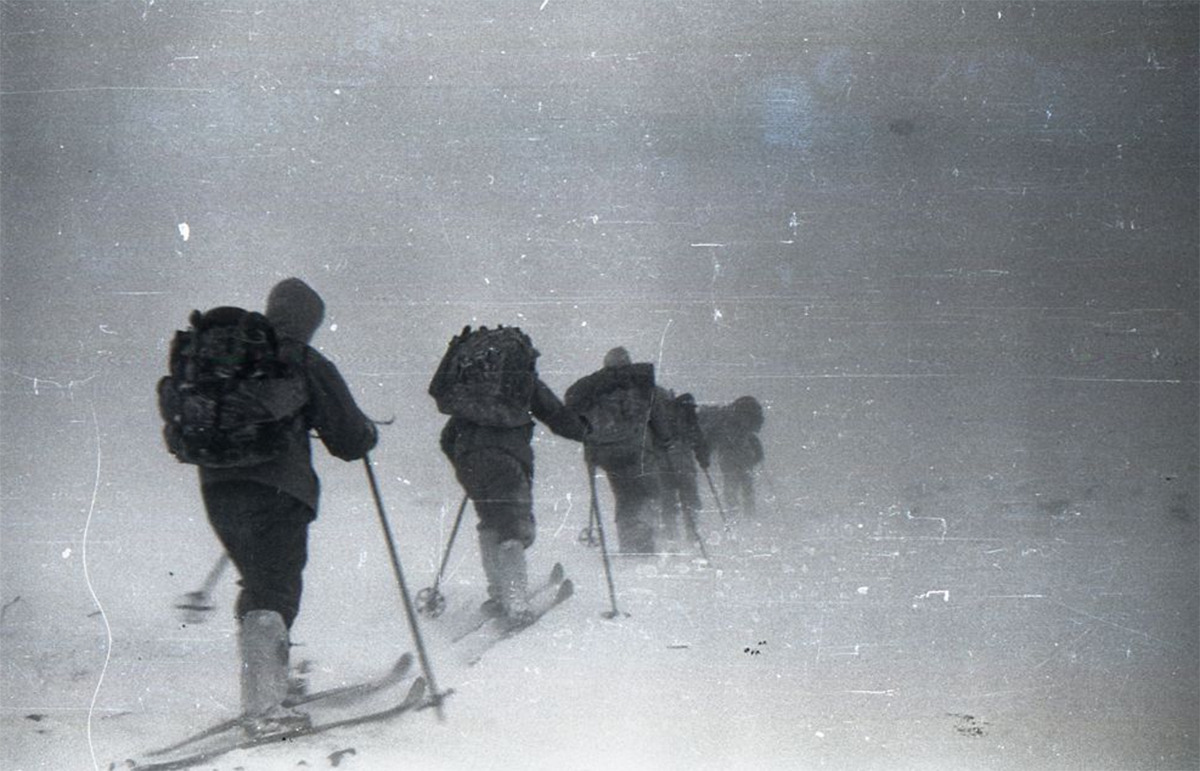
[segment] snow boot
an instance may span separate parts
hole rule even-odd
[[[308,727],[311,723],[309,715],[283,705],[289,689],[288,666],[289,645],[288,630],[282,616],[278,612],[266,610],[249,611],[242,620],[239,637],[241,660],[241,700],[243,725],[247,732],[256,737],[287,733]]]
[[[511,625],[518,626],[531,623],[533,618],[528,599],[528,583],[524,544],[520,540],[512,539],[499,544],[496,559],[504,616]]]
[[[292,701],[305,697],[309,692],[309,684],[308,675],[314,670],[314,662],[309,659],[304,659],[289,668],[287,696],[286,701]]]
[[[487,617],[499,617],[505,614],[502,596],[501,578],[498,566],[498,554],[500,546],[498,533],[493,529],[478,530],[481,559],[487,581],[487,589],[488,599],[481,604],[480,609]]]

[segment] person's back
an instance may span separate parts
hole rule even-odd
[[[693,456],[702,468],[707,469],[711,453],[710,445],[701,427],[697,405],[691,393],[684,393],[674,398],[671,403],[674,425],[673,435],[677,438],[677,443]]]
[[[531,444],[535,418],[556,434],[579,441],[584,431],[577,418],[538,377],[535,364],[538,354],[528,337],[515,327],[471,330],[469,326],[451,342],[428,388],[442,413],[450,415],[440,435],[441,450],[451,462],[457,479],[476,508],[481,559],[489,587],[484,611],[519,624],[529,619],[526,552],[536,538],[536,523],[533,512],[532,487],[534,456]]]
[[[315,431],[330,454],[343,460],[357,460],[372,448],[376,440],[375,426],[361,413],[336,367],[310,345],[324,315],[324,304],[319,295],[303,282],[295,278],[282,281],[274,287],[269,297],[266,315],[278,335],[280,357],[302,374],[306,382],[308,396],[302,420],[295,423],[289,432],[286,450],[277,458],[256,466],[227,468],[200,468],[201,484],[206,487],[231,482],[254,482],[286,493],[316,510],[319,494],[319,482],[312,464],[310,431]]]
[[[655,454],[656,447],[663,445],[668,435],[666,405],[657,397],[652,363],[634,364],[626,350],[618,346],[606,354],[603,368],[577,381],[565,393],[566,406],[580,415],[587,427],[584,437],[585,457],[590,469],[598,466],[606,472],[616,503],[616,521],[621,552],[629,553],[654,552],[653,507],[658,498],[658,478],[659,460]]]
[[[375,425],[360,411],[336,367],[308,344],[321,322],[325,307],[318,294],[299,279],[287,279],[271,289],[266,315],[277,338],[279,360],[304,380],[305,401],[297,419],[288,425],[280,452],[262,463],[224,467],[199,466],[199,483],[210,523],[241,576],[235,615],[239,622],[242,706],[246,729],[257,734],[285,731],[306,724],[307,717],[281,705],[287,689],[288,633],[299,611],[309,525],[317,516],[320,485],[312,464],[309,432],[314,430],[331,454],[346,461],[362,458],[377,443]]]
[[[615,348],[607,354],[602,368],[578,380],[567,389],[564,399],[567,407],[577,412],[586,424],[585,444],[590,448],[606,448],[616,451],[639,452],[653,448],[648,430],[660,427],[651,425],[662,413],[654,407],[658,396],[655,384],[653,363],[633,363],[624,348]]]
[[[701,507],[697,483],[696,465],[707,471],[710,459],[709,445],[699,425],[694,397],[688,392],[677,396],[672,391],[659,387],[658,398],[666,408],[664,412],[668,415],[666,440],[657,446],[662,484],[660,488],[662,527],[665,537],[672,540],[678,537],[678,516],[681,512],[692,540],[699,539],[695,518]]]
[[[754,486],[754,468],[763,462],[764,456],[762,445],[758,435],[764,423],[764,416],[761,404],[753,396],[742,396],[732,403],[716,410],[701,410],[701,421],[722,474],[726,503],[734,510],[740,509],[752,517],[756,510]]]

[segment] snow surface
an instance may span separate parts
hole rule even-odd
[[[328,766],[335,752],[344,768],[1187,768],[1196,764],[1195,499],[1177,443],[1166,442],[1193,386],[1040,383],[1021,390],[1024,400],[960,416],[962,383],[869,380],[814,383],[808,391],[814,414],[799,417],[803,444],[780,441],[788,421],[770,413],[765,431],[769,457],[760,520],[737,522],[726,539],[717,510],[702,514],[713,564],[701,568],[684,556],[614,561],[620,620],[600,617],[610,606],[598,553],[575,542],[587,519],[580,453],[567,442],[540,436],[537,498],[541,534],[530,555],[535,573],[560,559],[577,584],[576,597],[469,668],[433,620],[421,624],[439,686],[453,689],[442,725],[429,712],[289,746],[232,756],[213,768],[281,769]],[[93,749],[102,766],[236,711],[232,625],[222,611],[204,625],[182,627],[169,608],[176,594],[197,587],[216,556],[186,470],[175,471],[153,448],[128,465],[99,457],[100,500],[90,516],[88,570],[105,616],[99,617],[82,582],[81,535],[23,521],[30,548],[40,551],[39,586],[6,574],[5,644],[7,769],[87,768]],[[361,467],[323,461],[323,515],[313,530],[304,607],[294,633],[297,657],[313,660],[312,687],[352,682],[381,668],[412,645]],[[375,459],[412,590],[431,584],[459,494],[439,458],[406,473],[425,482],[404,483],[387,435]],[[476,544],[464,529],[443,584],[452,608],[482,599]],[[93,397],[83,392],[73,407],[79,457],[87,459]],[[228,575],[214,595],[218,608],[229,609],[235,590]],[[133,481],[178,473],[178,486]],[[31,407],[67,397],[26,394]]]
[[[191,470],[164,453],[153,395],[171,335],[192,308],[234,303],[257,308],[276,280],[298,274],[325,296],[330,312],[317,338],[371,415],[396,418],[373,457],[411,590],[430,585],[461,494],[436,446],[441,421],[424,389],[448,339],[466,323],[519,323],[541,349],[541,375],[560,394],[617,343],[655,364],[663,384],[713,403],[753,393],[768,407],[759,518],[724,531],[709,494],[702,521],[713,563],[699,567],[685,555],[614,562],[619,620],[601,617],[611,607],[598,553],[575,542],[587,519],[587,485],[578,445],[537,432],[535,575],[561,560],[577,586],[572,600],[470,668],[434,620],[421,625],[439,687],[454,689],[441,724],[432,713],[223,758],[217,769],[692,769],[1191,769],[1200,767],[1200,578],[1198,544],[1197,5],[1192,3],[927,4],[923,3],[318,3],[22,2],[2,3],[3,329],[0,351],[0,771],[101,769],[236,711],[232,575],[221,579],[207,623],[183,625],[170,606],[201,583],[218,556]],[[413,647],[362,468],[317,455],[324,488],[295,636],[315,689],[365,678]],[[477,550],[468,527],[455,548],[444,590],[457,608],[483,599]]]

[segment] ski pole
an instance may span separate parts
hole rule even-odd
[[[200,590],[189,594],[198,595],[207,598],[215,588],[216,584],[227,568],[231,564],[231,560],[227,553],[222,552],[207,575]]]
[[[468,496],[464,494],[450,535],[442,557],[439,569],[433,586],[420,590],[417,595],[417,611],[433,617],[438,617],[445,609],[445,599],[439,588],[445,569],[463,517],[468,500]]]
[[[680,500],[679,507],[682,513],[691,536],[699,548],[702,557],[707,563],[709,559],[706,548],[698,530],[695,514],[689,505]],[[681,477],[675,466],[669,453],[663,456],[665,463],[664,470],[668,479],[673,480],[669,486],[672,507],[676,506],[676,500],[683,497],[679,494],[677,485],[682,483],[678,481]],[[690,477],[690,481],[694,488],[694,472]],[[692,463],[689,457],[688,464]],[[664,508],[664,517],[667,515]]]
[[[617,607],[615,590],[602,522],[602,517],[599,507],[595,476],[595,463],[587,462],[588,470],[592,512],[599,537],[599,542],[612,609],[611,611],[603,614],[606,618],[612,619],[624,614]]]
[[[369,482],[395,575],[419,658],[439,721],[445,721],[442,705],[445,694],[441,693],[437,688],[424,644],[420,634],[417,618],[404,578],[397,550],[386,515],[378,485],[368,453],[363,455],[363,462]]]
[[[599,543],[596,536],[596,510],[593,504],[589,509],[589,521],[588,526],[580,531],[577,540],[580,544],[591,547],[597,546]]]
[[[198,624],[203,622],[205,613],[214,608],[210,603],[210,596],[217,583],[231,562],[228,554],[223,552],[208,573],[200,589],[184,594],[175,605],[176,609],[184,611],[184,623]]]
[[[730,524],[726,514],[719,495],[714,484],[710,473],[707,468],[702,467],[707,483],[716,503],[719,512],[723,522],[726,533],[730,533]]]

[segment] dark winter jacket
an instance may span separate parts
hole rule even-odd
[[[532,422],[513,427],[499,427],[482,425],[459,417],[451,417],[444,427],[440,437],[440,445],[444,454],[453,462],[474,451],[485,449],[498,449],[511,455],[521,463],[531,477],[533,472],[533,451],[531,445],[534,427]],[[561,401],[545,383],[538,379],[535,384],[529,407],[530,414],[556,434],[575,441],[582,441],[584,428],[577,415],[564,407]]]
[[[588,425],[584,442],[590,445],[615,443],[652,452],[656,446],[665,446],[672,436],[669,400],[662,398],[654,382],[654,369],[651,363],[608,365],[576,381],[566,392],[566,403],[569,409],[581,415],[586,425],[589,414],[593,423]],[[612,396],[624,392],[633,395],[622,408],[622,415],[611,414],[602,404]],[[615,430],[595,424],[602,419],[628,428]],[[606,438],[610,431],[617,439]],[[636,414],[629,413],[636,406]]]
[[[690,392],[675,396],[671,391],[660,388],[656,391],[658,398],[664,402],[665,412],[668,417],[667,457],[673,467],[683,464],[690,468],[691,462],[690,457],[694,457],[701,467],[707,469],[710,463],[710,447],[698,420],[696,403]],[[686,471],[686,468],[672,468],[676,471]]]
[[[323,319],[324,305],[317,293],[298,279],[286,279],[274,288],[268,300],[267,316],[280,338],[280,356],[303,372],[309,400],[289,435],[288,447],[280,457],[256,466],[232,468],[200,468],[200,482],[206,487],[229,481],[253,481],[286,493],[301,501],[315,511],[319,496],[319,482],[312,465],[310,431],[314,431],[332,455],[346,461],[362,458],[377,442],[375,426],[359,409],[345,382],[333,364],[308,344]]]
[[[712,450],[716,454],[723,469],[749,469],[765,460],[761,441],[757,435],[763,424],[762,407],[751,397],[743,397],[730,405],[722,406],[704,406],[699,409],[698,422]]]
[[[761,463],[764,458],[764,451],[759,437],[751,432],[725,436],[721,443],[716,445],[720,465],[722,469],[741,469],[748,470]]]

